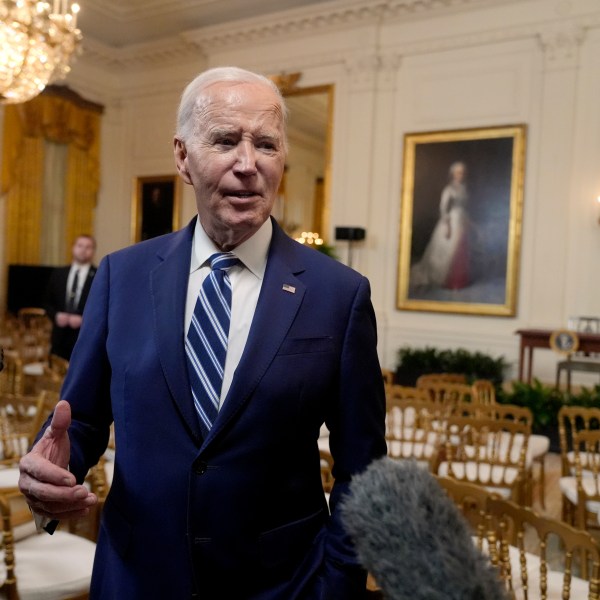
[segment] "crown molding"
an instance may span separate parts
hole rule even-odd
[[[83,48],[85,59],[101,67],[112,69],[125,69],[147,66],[165,66],[178,61],[197,59],[199,50],[204,57],[223,49],[233,49],[251,44],[271,42],[326,32],[345,30],[358,26],[378,25],[396,19],[426,19],[433,16],[488,6],[496,6],[500,3],[510,4],[519,0],[334,0],[321,4],[308,6],[250,19],[245,19],[183,32],[177,35],[156,41],[119,47],[109,46],[91,38],[84,37]]]
[[[236,21],[183,32],[175,36],[119,48],[108,46],[94,39],[84,37],[82,59],[109,70],[123,70],[167,66],[205,58],[217,52],[306,36],[347,30],[359,26],[377,26],[388,25],[394,21],[423,20],[444,15],[489,7],[514,4],[521,0],[333,0],[326,3],[293,9],[271,15]],[[555,38],[546,31],[556,28],[556,18],[550,18],[548,24],[533,23],[476,32],[470,35],[439,37],[409,42],[400,41],[392,48],[400,56],[523,39],[538,39],[545,51],[553,56],[551,63],[561,62],[556,57],[565,57],[565,50],[559,50],[566,37],[562,33]],[[303,55],[297,62],[299,71],[307,68],[307,60],[312,66],[341,62],[348,68],[348,54],[341,51],[330,52],[324,57],[322,52]],[[600,15],[564,17],[560,24],[582,30],[600,26]],[[567,36],[570,47],[581,42],[581,34]],[[383,53],[392,49],[391,45]]]
[[[182,34],[152,42],[146,42],[121,48],[109,46],[91,38],[84,38],[82,43],[83,49],[80,59],[109,70],[124,70],[140,68],[167,66],[204,57],[199,57],[199,46],[187,42]]]

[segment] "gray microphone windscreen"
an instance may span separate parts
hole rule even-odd
[[[373,462],[364,472],[353,477],[350,487],[350,494],[344,498],[341,508],[343,522],[355,545],[359,561],[374,577],[386,598],[392,600],[506,600],[508,596],[496,570],[474,544],[469,526],[463,516],[432,475],[412,460],[394,460],[384,457]]]

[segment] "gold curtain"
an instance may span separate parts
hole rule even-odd
[[[68,253],[64,260],[70,261],[70,242],[80,233],[93,234],[93,218],[99,184],[100,123],[103,110],[101,106],[84,100],[74,92],[64,86],[48,86],[43,93],[27,103],[6,106],[4,112],[3,160],[0,185],[0,192],[7,195],[7,215],[5,227],[6,264],[44,264],[44,257],[40,256],[40,244],[43,216],[42,212],[43,198],[44,144],[46,140],[68,146],[64,229],[63,233]]]

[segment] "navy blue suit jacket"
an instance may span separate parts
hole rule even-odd
[[[350,540],[343,531],[336,507],[352,476],[386,451],[384,436],[385,401],[381,373],[376,352],[376,328],[368,281],[363,276],[314,250],[292,241],[275,223],[266,272],[247,344],[218,418],[206,439],[202,438],[192,400],[184,352],[184,313],[195,218],[186,229],[115,252],[104,259],[98,269],[62,394],[72,405],[73,423],[69,433],[72,445],[70,468],[80,481],[106,448],[110,423],[115,419],[116,461],[114,480],[104,509],[90,597],[111,600],[186,598],[253,600],[334,599],[363,598],[365,575],[357,565]],[[330,517],[321,485],[317,441],[323,421],[329,426],[336,484],[330,499]]]

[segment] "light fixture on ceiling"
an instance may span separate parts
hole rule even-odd
[[[81,33],[77,26],[77,16],[80,6],[70,0],[53,0],[52,5],[48,1],[28,0],[0,0],[0,103],[7,104],[21,103],[31,99],[40,93],[48,83],[64,77],[70,70],[69,62],[79,47],[81,39]]]

